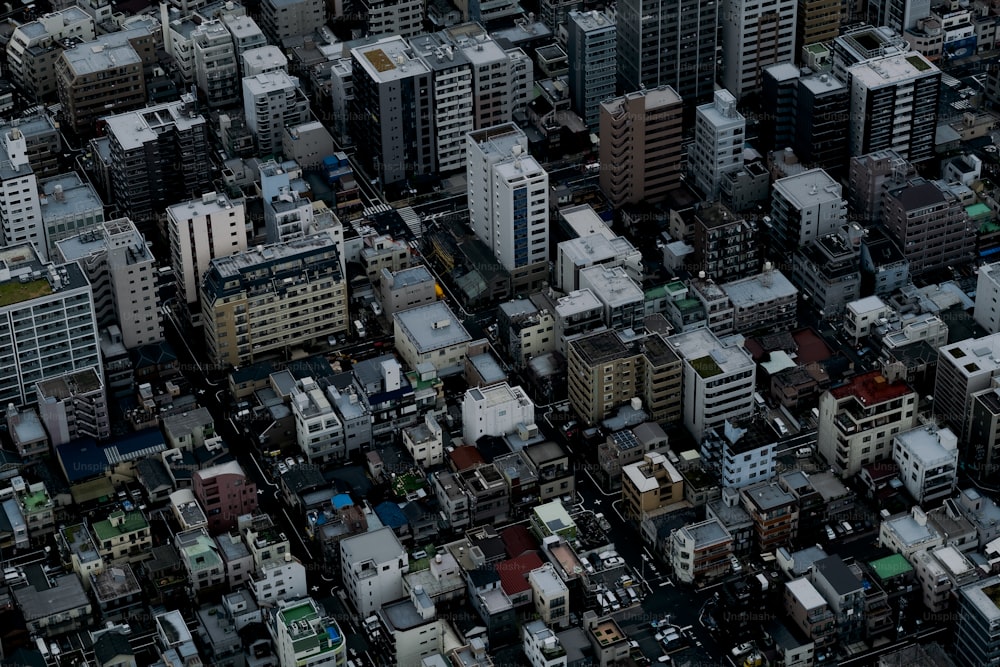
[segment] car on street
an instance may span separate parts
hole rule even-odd
[[[279,462],[277,465],[278,475],[282,475],[286,474],[289,470],[287,466],[284,462]]]

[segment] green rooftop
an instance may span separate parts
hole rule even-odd
[[[884,581],[908,572],[914,570],[907,560],[901,554],[893,554],[893,555],[870,562],[869,564],[880,579]]]
[[[420,380],[420,376],[414,371],[411,371],[405,374],[411,385],[416,391],[435,387],[443,383],[441,379],[436,376],[428,380]]]
[[[52,293],[51,287],[47,279],[39,279],[24,283],[13,280],[8,281],[0,284],[0,307],[2,307],[46,296]]]
[[[25,507],[30,511],[34,511],[43,507],[50,501],[48,494],[45,490],[40,490],[40,491],[23,496],[22,499]]]
[[[708,379],[720,374],[723,372],[711,355],[707,355],[702,357],[694,359],[690,362],[693,369],[704,379]]]
[[[809,45],[805,46],[804,49],[811,53],[818,54],[824,53],[828,51],[828,49],[820,43],[816,43]]]
[[[908,62],[916,69],[921,72],[929,70],[932,66],[920,57],[916,55],[906,57],[907,62]]]
[[[311,601],[307,601],[292,607],[287,607],[280,612],[281,618],[285,625],[290,625],[295,622],[303,620],[310,621],[317,618],[319,616],[314,606]]]
[[[644,295],[644,300],[648,301],[657,299],[665,297],[667,295],[667,291],[665,286],[661,285],[646,291]]]
[[[984,203],[980,202],[966,207],[965,209],[970,218],[987,217],[992,217],[992,209]]]
[[[92,524],[92,528],[99,541],[107,541],[119,535],[133,533],[148,528],[149,524],[141,512],[129,512],[115,511],[107,519]],[[119,520],[119,525],[113,525]]]

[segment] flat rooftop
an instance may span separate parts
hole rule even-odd
[[[733,373],[753,368],[754,363],[748,352],[741,347],[725,347],[721,340],[707,328],[671,335],[667,340],[680,356],[694,368],[705,379],[723,373]]]
[[[800,209],[809,208],[842,198],[842,186],[824,170],[820,168],[815,168],[776,180],[773,185],[774,190],[780,193],[790,202]]]
[[[150,142],[156,141],[166,127],[175,127],[179,130],[183,131],[205,123],[205,118],[198,114],[188,114],[185,110],[185,102],[177,101],[115,115],[105,117],[108,137],[113,136],[125,150],[135,150]]]
[[[892,86],[904,81],[927,75],[940,74],[940,70],[922,55],[914,50],[903,54],[894,54],[851,66],[847,70],[853,81],[858,82],[869,88],[878,88],[884,86]]]
[[[379,40],[373,44],[353,48],[351,51],[355,65],[359,64],[374,81],[383,82],[396,81],[424,74],[430,74],[430,69],[426,64],[419,60],[412,57],[412,49],[402,37],[395,36]]]
[[[880,371],[873,371],[852,378],[847,384],[830,390],[831,395],[838,400],[851,396],[855,397],[859,401],[866,407],[894,400],[913,393],[912,389],[904,382],[891,383],[884,377]]]
[[[798,290],[784,274],[776,269],[721,285],[721,289],[726,293],[735,308],[740,309],[747,309],[759,304],[781,300],[794,300],[797,296]]]
[[[393,317],[398,331],[407,337],[412,343],[417,352],[421,354],[471,341],[472,337],[447,305],[442,302],[434,302],[395,313]]]
[[[72,396],[86,394],[100,389],[103,385],[100,377],[94,368],[88,368],[50,379],[42,380],[36,384],[39,402],[49,398],[63,400]]]

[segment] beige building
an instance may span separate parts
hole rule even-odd
[[[90,133],[99,117],[106,115],[130,110],[143,106],[147,100],[142,60],[128,41],[113,39],[102,39],[95,42],[84,43],[63,51],[56,63],[55,70],[59,100],[63,107],[63,112],[73,131]]]
[[[337,249],[329,235],[322,233],[268,246],[212,260],[201,286],[202,313],[207,351],[211,360],[220,365],[241,365],[271,356],[286,356],[291,349],[348,330],[347,289]]]
[[[836,617],[829,604],[810,581],[804,577],[786,583],[784,598],[784,605],[791,622],[808,638],[813,641],[817,652],[834,642],[837,629]]]
[[[682,99],[673,88],[666,86],[634,92],[600,103],[600,187],[615,206],[660,200],[680,183],[682,119]]]
[[[472,338],[460,321],[444,302],[434,302],[399,312],[394,315],[394,336],[395,348],[409,367],[415,370],[421,363],[430,362],[435,368],[439,376],[460,374],[464,369],[467,350]]]
[[[730,572],[733,549],[733,537],[716,517],[698,523],[686,525],[672,532],[670,542],[670,558],[675,578],[685,583],[703,582],[723,576]]]
[[[624,503],[624,517],[639,522],[645,515],[683,500],[684,496],[683,477],[662,453],[653,452],[646,454],[643,461],[624,466],[622,470],[622,496]]]
[[[568,345],[568,383],[569,399],[575,413],[591,424],[604,420],[621,406],[637,398],[653,420],[660,422],[677,422],[681,417],[682,362],[671,347],[660,335],[655,333],[626,341],[614,331],[605,331],[571,341]]]
[[[96,522],[91,525],[98,551],[106,562],[111,564],[140,562],[152,556],[150,550],[152,543],[149,523],[140,511],[127,512],[117,510],[109,515],[107,519]]]

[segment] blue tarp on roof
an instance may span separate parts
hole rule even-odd
[[[335,510],[339,510],[345,507],[355,505],[349,494],[336,494],[331,500],[332,505]]]
[[[386,501],[373,508],[376,514],[385,526],[395,529],[407,525],[408,521],[403,511],[394,503]]]
[[[93,438],[81,438],[57,447],[57,454],[67,479],[71,484],[104,475],[108,468],[119,463],[139,459],[163,451],[167,448],[162,432],[155,427],[141,431],[128,434],[105,446],[101,446]]]

